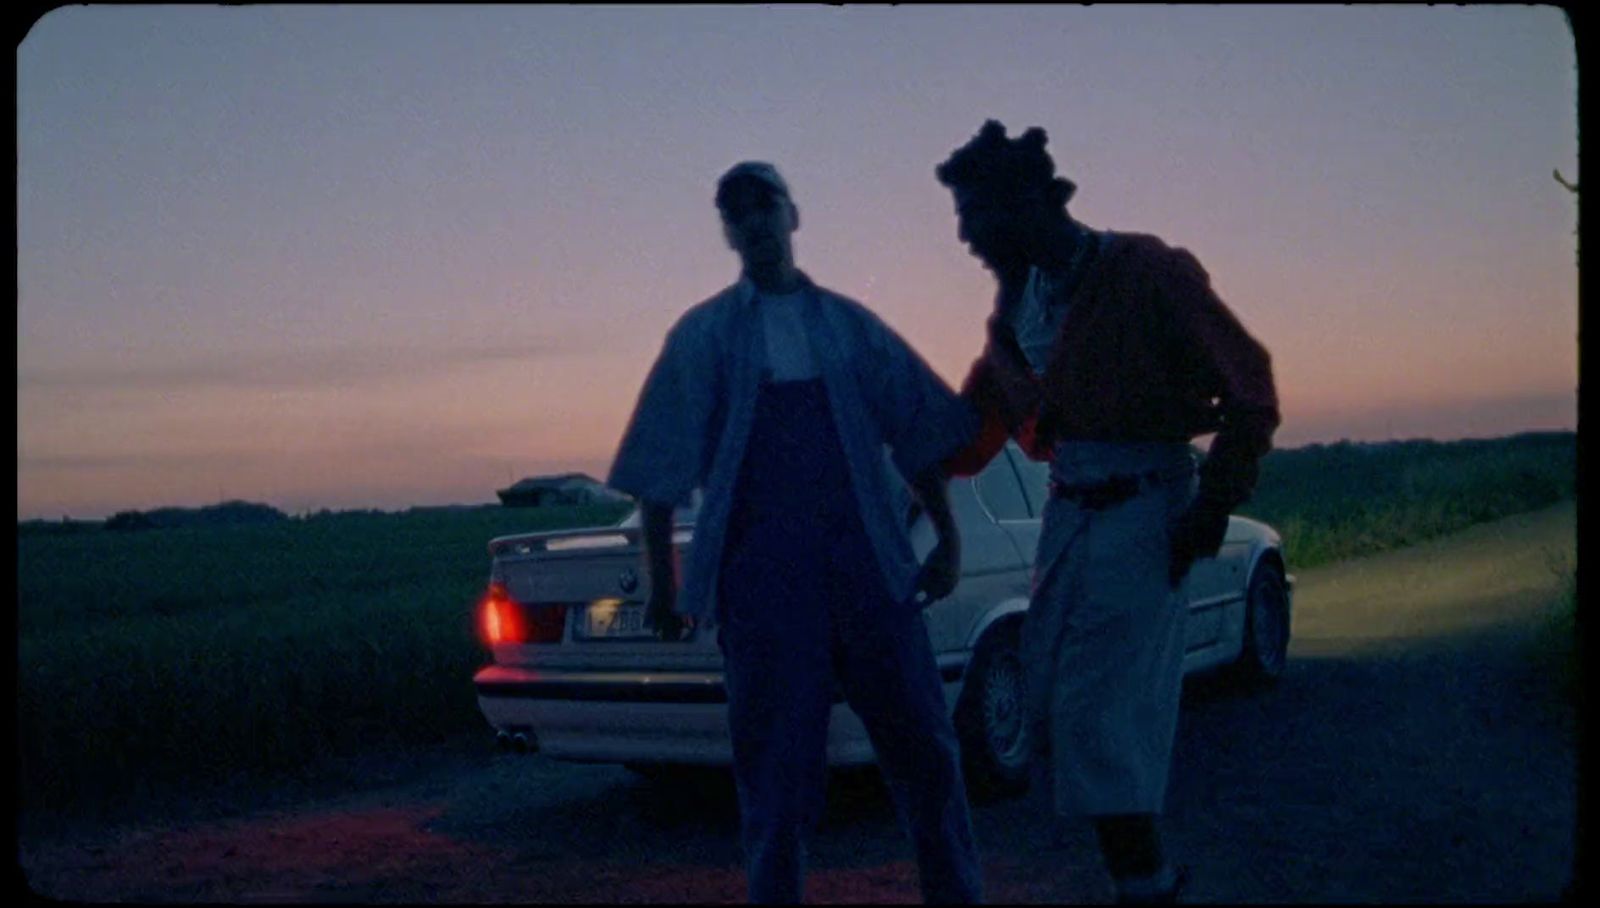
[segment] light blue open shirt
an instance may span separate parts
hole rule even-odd
[[[696,487],[705,490],[677,602],[677,612],[703,619],[715,615],[715,592],[728,519],[768,355],[754,285],[746,278],[687,311],[672,328],[645,382],[606,484],[639,499],[666,505],[685,504]],[[906,532],[904,487],[885,461],[885,447],[901,477],[913,478],[969,442],[977,430],[977,416],[889,326],[859,303],[817,286],[802,274],[807,297],[800,317],[830,404],[864,526],[890,593],[898,602],[912,597],[919,566]]]

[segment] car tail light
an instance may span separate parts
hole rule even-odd
[[[480,606],[482,638],[489,645],[509,643],[551,643],[560,641],[565,628],[567,607],[566,603],[538,604],[522,603],[513,598],[503,583],[490,583],[489,589]]]

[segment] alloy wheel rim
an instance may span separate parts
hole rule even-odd
[[[1258,588],[1253,618],[1257,656],[1263,668],[1271,674],[1278,674],[1282,669],[1285,661],[1286,631],[1282,605],[1281,584],[1275,576]]]
[[[985,733],[992,754],[1003,764],[1013,767],[1021,762],[1025,747],[1025,734],[1022,705],[1022,682],[1020,666],[1014,656],[1008,654],[994,660],[991,664],[986,681],[983,707]]]

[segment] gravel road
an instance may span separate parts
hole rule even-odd
[[[1575,508],[1570,502],[1413,548],[1298,573],[1294,640],[1287,674],[1275,688],[1252,694],[1201,678],[1186,687],[1166,828],[1173,853],[1193,868],[1188,900],[1196,902],[1505,902],[1555,899],[1569,880],[1575,845],[1576,718],[1539,651],[1561,580],[1551,563],[1574,564]],[[229,817],[202,817],[99,828],[23,821],[19,835],[19,867],[33,892],[72,901],[714,903],[743,901],[732,786],[715,773],[651,784],[618,767],[559,764],[539,756],[496,755],[485,743],[424,758],[385,784],[353,792],[274,803]],[[1027,797],[974,807],[991,902],[1104,902],[1112,897],[1087,829],[1058,828]],[[813,902],[916,902],[915,871],[884,792],[871,771],[837,777],[813,854],[807,899]]]

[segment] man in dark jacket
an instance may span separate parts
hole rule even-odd
[[[1176,900],[1183,873],[1163,855],[1156,820],[1163,808],[1181,688],[1187,572],[1194,561],[1219,551],[1231,511],[1250,495],[1280,415],[1268,355],[1212,291],[1207,274],[1191,254],[1151,236],[1091,230],[1065,210],[1075,185],[1055,174],[1043,129],[1032,128],[1013,141],[993,119],[936,170],[954,196],[960,236],[1000,282],[983,349],[960,392],[984,419],[978,439],[946,464],[957,476],[976,473],[1014,436],[1031,458],[1050,462],[1051,488],[1036,558],[1033,595],[1022,632],[1029,734],[1036,747],[1035,776],[1059,815],[1093,817],[1109,872],[1125,902]],[[1197,475],[1189,442],[1211,432],[1216,436]]]

